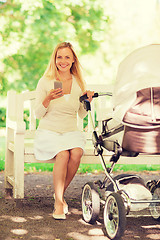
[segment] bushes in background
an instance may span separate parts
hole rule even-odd
[[[4,108],[0,108],[0,127],[5,127],[6,125],[6,109]]]
[[[6,125],[6,108],[0,108],[0,128],[7,126]],[[28,130],[29,124],[29,110],[24,110],[24,121],[26,122],[26,126]],[[38,126],[38,122],[37,120],[37,124]]]

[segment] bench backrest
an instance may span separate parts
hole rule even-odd
[[[35,92],[36,91],[27,91],[20,93],[15,92],[17,91],[11,90],[8,92],[7,99],[7,106],[6,119],[9,119],[17,122],[20,124],[24,123],[24,119],[27,120],[28,124],[27,128],[25,130],[25,138],[33,138],[35,130],[36,130],[36,119],[34,113]],[[106,101],[106,97],[101,97],[99,98],[94,100],[91,104],[93,122],[95,123],[96,119],[94,118],[96,117],[95,113],[95,109],[101,106],[105,107]],[[87,88],[96,92],[111,92],[112,90],[112,86],[103,84],[96,85],[94,84],[92,85],[88,85]],[[91,122],[89,118],[88,120],[88,124],[86,128],[84,130],[84,120],[83,120],[78,117],[78,125],[80,129],[86,132],[87,138],[91,137],[92,128],[91,127]],[[26,111],[27,109],[29,113],[29,117]]]

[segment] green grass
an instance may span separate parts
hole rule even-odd
[[[160,171],[160,165],[145,165],[127,164],[129,165],[121,164],[116,164],[113,171],[116,172],[121,171],[125,172],[132,171],[140,172],[141,171]],[[104,171],[102,165],[100,164],[80,164],[80,166],[78,172],[81,173],[97,173],[102,172]],[[109,164],[108,166],[110,166]]]
[[[3,136],[4,137],[0,136],[0,171],[3,171],[4,170],[5,160],[5,137]]]
[[[52,163],[25,163],[24,166],[24,171],[27,172],[52,172],[53,170],[53,168],[54,164]]]
[[[116,172],[122,171],[124,172],[133,171],[137,172],[146,171],[160,171],[160,165],[141,165],[131,164],[127,165],[121,164],[116,164],[113,171]],[[54,164],[48,163],[25,163],[25,171],[28,172],[43,172],[48,171],[46,172],[51,172],[53,169]],[[85,173],[100,173],[104,171],[102,165],[100,164],[80,164],[78,171],[78,173],[82,174]],[[110,166],[109,164],[108,166]]]
[[[0,160],[0,171],[4,171],[5,162],[2,160]]]
[[[123,171],[123,172],[132,171],[140,172],[141,171],[160,171],[160,165],[141,165],[131,164],[126,165],[122,164],[116,164],[114,168],[114,172]],[[53,164],[51,163],[25,163],[24,171],[27,172],[51,172],[53,169]],[[99,173],[104,171],[101,164],[80,164],[78,171],[78,173]],[[0,171],[4,171],[5,161],[5,138],[4,136],[0,136]]]

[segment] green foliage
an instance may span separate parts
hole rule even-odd
[[[1,108],[0,111],[0,128],[2,128],[6,126],[6,109],[5,108]],[[24,120],[26,124],[26,129],[29,129],[29,110],[24,110]],[[38,118],[36,121],[36,126],[38,126],[39,122]]]
[[[25,110],[24,111],[24,120],[26,124],[26,129],[29,129],[29,110],[27,109]],[[39,120],[37,118],[36,120],[36,128],[37,128],[39,124]]]
[[[88,114],[83,120],[83,128],[86,129],[88,125]],[[95,127],[99,126],[98,125],[98,121],[96,119],[96,111],[95,114]]]
[[[30,1],[12,0],[4,1],[0,0],[0,20],[1,24],[0,29],[1,34],[0,43],[1,60],[2,64],[0,70],[0,88],[1,94],[5,95],[7,91],[11,88],[21,91],[27,89],[31,90],[35,89],[37,82],[44,72],[47,66],[49,59],[54,48],[60,41],[69,41],[76,45],[79,52],[79,54],[93,53],[97,50],[104,35],[103,28],[107,24],[109,19],[104,15],[102,0],[76,0],[66,0],[40,0]]]
[[[4,108],[0,108],[0,127],[5,127],[6,123],[6,109]]]

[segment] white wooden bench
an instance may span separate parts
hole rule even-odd
[[[34,135],[36,128],[36,120],[34,116],[34,109],[35,91],[27,91],[19,94],[12,90],[8,92],[7,99],[6,127],[6,144],[5,167],[5,189],[7,194],[13,195],[14,198],[24,198],[24,163],[43,162],[36,160],[33,151],[33,143]],[[100,163],[99,157],[94,155],[94,150],[91,141],[92,130],[91,128],[90,119],[88,119],[88,130],[85,132],[87,140],[85,154],[82,158],[81,163]],[[160,164],[160,158],[156,156],[147,156],[133,158],[126,158],[124,157],[120,158],[119,163],[132,164],[139,164],[137,163],[146,164]],[[88,89],[94,90],[96,92],[108,92],[112,91],[112,86],[104,85],[89,85]],[[104,112],[106,98],[102,97],[99,105],[98,101],[92,100],[92,114],[95,122],[94,114],[96,106],[100,110],[101,106],[103,106],[103,110]],[[29,108],[30,115],[29,116],[29,130],[26,129],[26,124],[24,121],[24,109]],[[105,151],[104,153],[106,161],[110,162],[109,161],[110,157],[110,152]],[[81,129],[83,129],[83,120],[78,118],[78,124]],[[50,159],[52,160],[46,161],[49,163],[54,163],[55,159]],[[101,122],[99,118],[99,130],[101,127]]]
[[[33,151],[33,143],[34,135],[36,128],[36,120],[34,114],[34,109],[35,91],[28,91],[21,93],[17,93],[12,90],[7,93],[7,101],[6,124],[6,144],[5,167],[5,186],[6,192],[10,193],[15,198],[24,198],[24,163],[34,163],[36,162],[43,163],[47,161],[38,161],[35,157]],[[88,144],[87,145],[86,150],[81,162],[84,163],[100,163],[98,157],[94,156],[94,151],[91,142],[91,133],[90,120],[88,120],[88,130],[85,132]],[[108,91],[108,86],[104,85],[91,85],[87,88],[98,91]],[[24,109],[29,108],[29,129],[26,129],[26,124],[24,120]],[[83,128],[83,121],[78,117],[78,124],[81,130]],[[46,163],[54,163],[55,159],[51,159]],[[92,104],[93,114],[94,117],[94,101]]]

